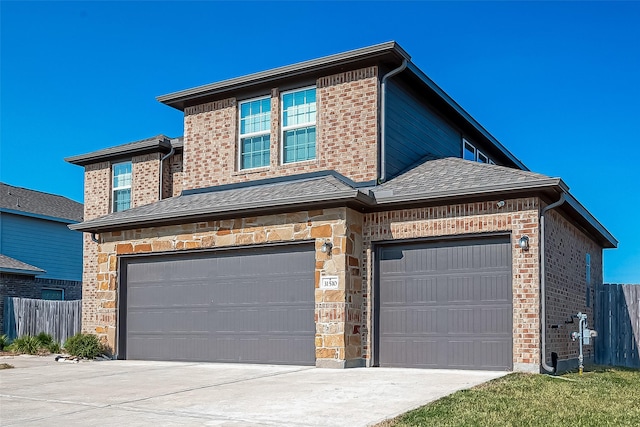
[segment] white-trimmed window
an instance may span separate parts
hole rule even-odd
[[[283,93],[281,98],[282,110],[282,163],[289,163],[315,159],[316,157],[316,87],[305,88]]]
[[[463,138],[462,143],[463,147],[463,159],[482,163],[486,163],[495,165],[495,162],[482,152],[479,150],[471,143],[467,140]]]
[[[463,139],[463,159],[473,161],[475,161],[476,157],[476,150],[474,146],[470,143],[467,141]]]
[[[129,209],[131,206],[131,194],[132,172],[132,165],[130,161],[124,162],[113,164],[112,169],[112,211],[117,212]]]
[[[483,153],[481,151],[477,150],[477,161],[481,163],[488,163],[489,161],[488,157]]]
[[[240,103],[239,114],[239,143],[240,145],[239,150],[240,154],[239,165],[239,169],[248,169],[269,166],[270,162],[270,139],[271,101],[269,97],[263,97],[246,101]]]

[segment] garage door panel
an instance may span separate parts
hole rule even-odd
[[[291,363],[311,365],[315,363],[314,280],[315,257],[312,245],[297,245],[288,247],[236,250],[224,252],[171,255],[127,259],[125,263],[126,272],[125,289],[126,298],[125,345],[126,357],[131,359],[274,363]]]
[[[378,363],[382,366],[427,367],[477,369],[512,369],[512,305],[510,244],[507,238],[490,238],[460,242],[416,243],[383,247],[380,251],[378,291]]]

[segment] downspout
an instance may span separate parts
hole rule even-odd
[[[386,181],[386,164],[385,160],[386,150],[386,130],[385,132],[386,124],[386,83],[388,79],[400,73],[406,69],[408,64],[407,59],[403,59],[402,64],[397,68],[389,72],[382,78],[381,85],[380,122],[381,129],[380,134],[380,163],[381,161],[380,170],[380,174],[378,180],[378,185]]]
[[[172,144],[170,151],[164,156],[160,159],[159,168],[159,200],[162,200],[163,196],[163,163],[164,161],[175,153],[175,149]]]
[[[565,193],[563,192],[558,201],[545,207],[541,210],[540,217],[540,287],[541,309],[541,365],[544,370],[551,373],[554,372],[554,368],[550,366],[546,363],[546,308],[545,285],[545,213],[561,205],[565,202]]]

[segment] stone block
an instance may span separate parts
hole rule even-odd
[[[311,228],[311,237],[314,238],[327,238],[332,236],[332,228],[330,224],[324,224],[326,225],[315,226]]]

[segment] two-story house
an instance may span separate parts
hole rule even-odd
[[[410,56],[394,41],[172,93],[158,98],[160,102],[184,112],[184,136],[176,139],[160,136],[66,159],[85,168],[85,221],[70,228],[85,232],[83,329],[101,335],[119,358],[315,365],[319,367],[385,366],[536,371],[549,367],[552,352],[568,364],[578,356],[564,321],[579,311],[593,315],[594,289],[602,284],[602,250],[618,245],[612,235],[573,197],[564,181],[532,172],[410,61]]]
[[[4,305],[6,297],[15,297],[57,300],[74,300],[81,299],[82,286],[83,248],[82,237],[76,232],[69,230],[68,225],[83,222],[83,205],[65,197],[0,183],[0,334],[7,332],[4,327]]]

